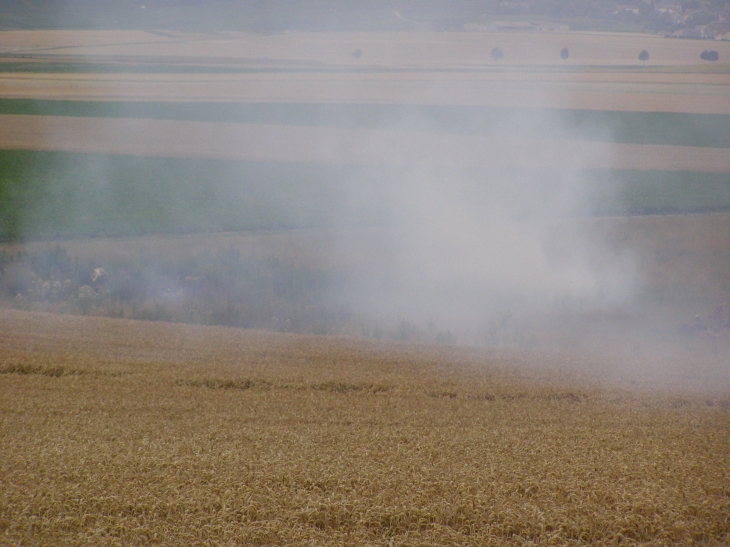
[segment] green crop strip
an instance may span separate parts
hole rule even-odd
[[[278,162],[274,163],[25,151],[0,151],[0,239],[7,241],[38,238],[137,235],[155,233],[174,233],[256,230],[388,224],[393,211],[391,189],[407,178],[408,173],[395,169]],[[584,172],[584,187],[589,199],[575,214],[643,214],[730,211],[730,174],[611,170]],[[471,183],[475,196],[489,199],[489,177],[511,177],[510,172],[485,174],[476,170],[457,174]],[[543,173],[545,177],[559,177],[561,173]]]
[[[341,220],[352,186],[349,182],[362,178],[362,169],[302,164],[244,162],[190,159],[153,158],[117,155],[16,151],[0,151],[0,239],[8,241],[29,238],[94,236],[279,229],[326,226]],[[360,215],[348,216],[349,221],[370,223],[378,219],[369,218],[371,208],[364,206]]]

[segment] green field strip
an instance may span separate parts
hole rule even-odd
[[[593,180],[592,189],[594,193],[592,201],[594,214],[623,214],[636,215],[696,213],[730,211],[730,174],[662,171],[609,170],[587,171],[585,175]]]
[[[387,225],[393,217],[393,199],[403,181],[413,180],[409,170],[374,167],[335,166],[322,164],[159,158],[116,155],[25,151],[0,151],[0,240],[143,235],[157,233],[183,233],[375,225]],[[583,171],[581,189],[584,199],[574,214],[650,214],[730,211],[730,174],[611,170]],[[490,199],[490,180],[508,180],[515,172],[484,173],[476,170],[453,173],[469,184],[475,199]],[[560,172],[541,173],[541,184],[559,183]]]
[[[353,187],[356,183],[370,179],[371,173],[357,168],[339,168],[325,165],[158,158],[117,155],[23,151],[0,151],[0,241],[60,237],[141,235],[146,234],[286,229],[309,227],[324,227],[344,222],[365,224],[381,222],[371,214],[381,197],[369,187],[370,205],[363,196],[358,210],[347,209],[348,202],[357,191]]]
[[[394,129],[472,135],[496,136],[501,135],[546,138],[557,137],[604,142],[730,148],[730,115],[646,112],[622,112],[567,109],[506,108],[494,107],[434,105],[410,105],[255,103],[57,101],[24,99],[0,99],[0,114],[75,116],[269,124],[338,127],[369,130]]]

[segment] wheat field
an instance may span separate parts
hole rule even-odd
[[[619,353],[585,354],[485,351],[279,334],[219,328],[52,315],[0,310],[0,483],[0,544],[7,545],[589,545],[726,545],[730,539],[730,410],[727,353],[696,345],[689,360],[679,352],[661,359],[619,358]]]

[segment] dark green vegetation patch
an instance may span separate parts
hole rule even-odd
[[[366,216],[373,209],[364,195],[358,198],[362,215],[346,209],[350,200],[357,192],[355,183],[363,178],[363,169],[306,164],[243,162],[193,159],[154,158],[118,155],[17,151],[0,151],[0,239],[4,240],[135,235],[155,233],[175,233],[281,229],[330,226],[347,218],[350,223],[378,221]],[[377,201],[377,194],[369,187],[371,199]]]
[[[599,214],[628,214],[633,215],[717,212],[730,210],[730,174],[718,173],[699,173],[668,171],[600,170],[585,173],[594,181],[594,213]]]
[[[278,163],[143,157],[116,155],[20,151],[0,151],[0,240],[9,240],[139,235],[155,233],[181,233],[376,225],[386,224],[391,220],[393,189],[409,177],[408,171],[387,168],[335,166],[303,163]],[[639,214],[700,212],[730,210],[730,174],[602,170],[584,172],[589,199],[575,214]],[[455,174],[472,184],[474,199],[490,199],[490,178],[514,176],[509,173],[487,173],[472,171]],[[560,173],[542,173],[541,177],[560,177]]]

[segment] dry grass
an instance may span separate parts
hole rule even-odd
[[[46,315],[2,310],[0,314],[0,482],[0,544],[45,545],[49,544],[352,545],[618,545],[723,545],[730,541],[729,384],[690,393],[672,380],[649,394],[600,384],[611,375],[610,360],[573,354],[494,353],[240,331],[228,329]],[[682,365],[705,373],[708,360],[700,347],[695,359]]]

